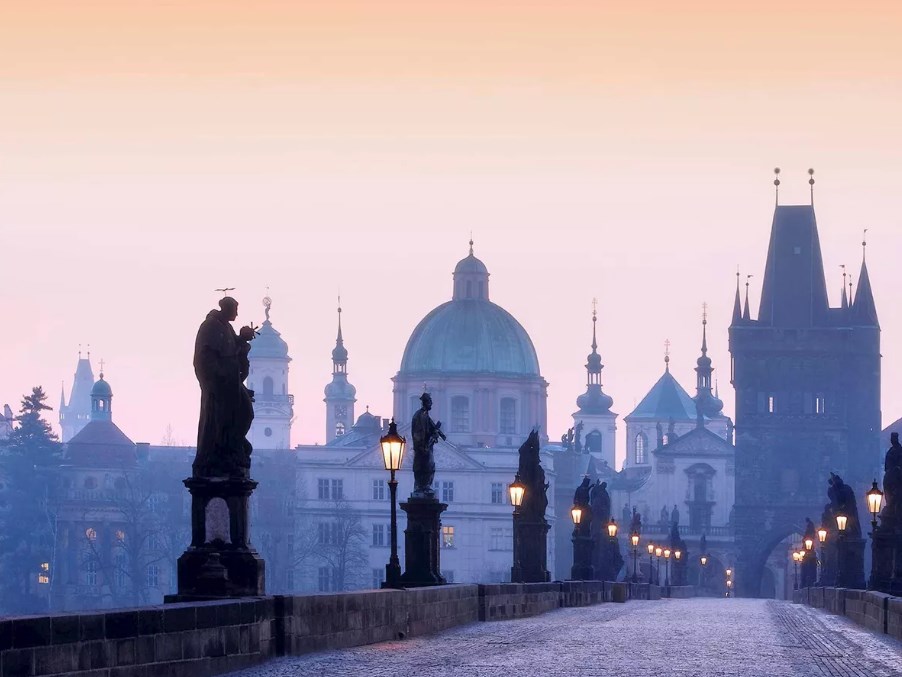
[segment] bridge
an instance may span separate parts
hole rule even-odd
[[[659,677],[663,675],[771,677],[826,676],[886,677],[902,674],[902,643],[855,626],[849,620],[804,606],[773,600],[697,598],[675,600],[645,601],[556,610],[540,616],[492,623],[470,624],[435,635],[275,660],[259,667],[236,673],[233,677],[298,677],[306,675],[344,675],[432,677],[451,675],[463,677],[509,677],[513,675]]]

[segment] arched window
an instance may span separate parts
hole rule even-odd
[[[644,464],[647,462],[646,457],[647,439],[645,435],[641,432],[636,435],[635,442],[635,464]]]
[[[590,453],[602,453],[602,436],[600,432],[595,429],[586,436],[585,445],[586,451]]]
[[[516,431],[516,399],[507,397],[501,399],[500,404],[500,411],[499,430],[500,434],[513,435]]]
[[[273,394],[274,385],[272,377],[266,376],[263,380],[263,394],[266,396],[272,396]]]
[[[453,396],[451,402],[451,432],[470,432],[469,400],[466,396]]]

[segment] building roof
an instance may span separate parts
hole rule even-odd
[[[110,420],[92,420],[68,442],[66,449],[69,462],[73,465],[91,467],[116,467],[135,463],[137,458],[135,444]]]
[[[287,343],[282,339],[280,334],[273,326],[270,320],[266,319],[263,323],[259,330],[259,335],[252,340],[250,344],[251,347],[249,355],[249,359],[262,358],[268,358],[283,359],[290,362]]]
[[[695,403],[692,399],[667,369],[635,409],[626,419],[645,418],[666,421],[670,419],[677,421],[695,421],[697,416]]]
[[[103,373],[101,372],[98,380],[94,384],[91,391],[91,398],[107,398],[112,396],[111,386],[104,379]]]

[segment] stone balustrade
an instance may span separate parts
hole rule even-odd
[[[902,641],[902,598],[874,591],[826,587],[812,587],[794,591],[793,598],[794,602],[822,609],[829,613],[845,616],[855,623],[876,632],[889,635]]]

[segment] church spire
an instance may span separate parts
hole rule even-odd
[[[592,328],[592,336],[591,351],[587,358],[586,368],[587,372],[587,388],[585,393],[576,399],[581,413],[588,414],[604,413],[609,411],[614,399],[603,393],[600,379],[603,366],[601,358],[597,350],[597,299],[593,299]]]
[[[856,325],[880,327],[878,319],[866,262],[866,237],[867,229],[865,229],[862,244],[862,261],[858,284],[858,290],[852,308],[853,323]]]
[[[844,311],[849,309],[849,301],[846,289],[847,289],[847,273],[845,264],[841,264],[843,281],[842,285],[841,300],[841,307]]]
[[[713,417],[719,415],[723,407],[723,403],[712,393],[712,376],[713,370],[712,361],[707,354],[707,303],[703,303],[701,354],[697,361],[697,365],[695,369],[697,376],[697,385],[695,399],[698,425],[703,426],[705,417]]]
[[[332,352],[333,370],[333,374],[346,373],[347,369],[348,352],[343,343],[343,338],[341,320],[341,316],[342,310],[340,297],[339,295],[337,308],[338,324],[336,342],[335,347]]]
[[[342,315],[341,299],[339,295],[337,310],[337,332],[335,346],[331,354],[333,366],[332,381],[326,385],[324,392],[326,408],[326,439],[328,443],[336,438],[344,435],[354,423],[354,405],[356,401],[356,388],[349,383],[347,370],[348,352],[343,342]]]
[[[746,277],[745,290],[745,297],[743,313],[743,320],[748,321],[750,320],[749,295],[750,280],[753,275],[749,273]]]
[[[732,319],[732,325],[738,325],[742,320],[742,313],[740,289],[740,273],[737,269],[736,278],[736,288]]]

